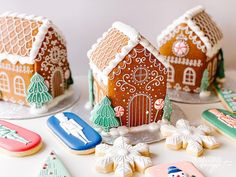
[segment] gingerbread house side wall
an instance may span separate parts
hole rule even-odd
[[[35,72],[39,73],[40,75],[44,77],[46,85],[47,85],[52,96],[55,97],[62,95],[72,82],[71,73],[69,66],[67,55],[67,51],[65,41],[61,37],[56,31],[54,28],[50,27],[47,32],[37,55],[35,59]]]
[[[185,91],[198,93],[200,88],[202,75],[207,66],[206,63],[207,63],[206,48],[201,40],[190,28],[187,24],[183,23],[178,26],[165,37],[164,42],[162,40],[161,44],[163,45],[159,46],[160,54],[164,56],[171,66],[168,69],[168,74],[167,78],[168,82],[168,88],[171,88]]]
[[[121,124],[130,127],[137,126],[160,120],[162,117],[163,112],[162,107],[155,109],[154,104],[158,102],[158,99],[162,105],[166,95],[166,78],[167,74],[165,66],[151,53],[144,47],[140,44],[137,44],[125,57],[113,70],[109,75],[108,80],[108,96],[112,103],[112,107],[120,106],[124,109],[124,113],[122,117],[119,117]]]
[[[17,103],[23,105],[28,105],[27,101],[26,100],[27,89],[30,83],[30,79],[32,76],[34,72],[34,65],[32,64],[20,64],[18,61],[15,65],[6,59],[0,62],[0,86],[1,98],[6,101],[11,101],[9,102]]]

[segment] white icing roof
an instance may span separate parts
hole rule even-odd
[[[167,36],[178,26],[183,23],[187,24],[190,29],[197,35],[204,44],[206,48],[206,56],[211,57],[216,54],[216,53],[221,47],[221,43],[223,36],[222,32],[220,30],[216,24],[212,19],[205,11],[205,10],[202,6],[198,6],[194,8],[189,10],[183,15],[176,20],[163,31],[161,33],[157,38],[158,48],[160,48],[165,42],[164,43],[166,36]]]
[[[19,62],[22,64],[33,64],[36,57],[47,32],[50,27],[51,27],[60,35],[64,43],[65,41],[63,36],[56,26],[49,20],[47,18],[39,16],[22,14],[9,12],[7,12],[0,15],[0,42],[1,46],[0,55],[0,61],[4,59],[8,59],[11,63],[16,64],[14,63]],[[38,32],[34,37],[33,34],[37,29]],[[31,41],[31,47],[27,46]],[[14,36],[14,38],[11,38],[12,33]],[[7,44],[3,42],[7,40]]]
[[[133,28],[132,27],[121,22],[114,22],[112,26],[108,31],[104,33],[102,37],[97,40],[97,41],[88,52],[87,54],[89,59],[90,59],[90,66],[93,71],[97,76],[99,80],[103,82],[105,84],[107,84],[108,78],[109,73],[114,69],[135,46],[139,43],[144,47],[150,51],[160,62],[164,64],[165,68],[168,65],[164,58],[159,55],[159,53],[155,47],[144,38]],[[115,51],[116,53],[114,58],[109,58],[107,64],[106,62],[105,66],[100,66],[99,64],[103,61],[94,61],[93,58],[92,54],[99,46],[102,42],[110,33],[112,29],[115,29],[122,33],[124,36],[128,37],[128,41],[127,45],[122,46],[122,48],[120,52]],[[112,44],[115,45],[117,44]]]

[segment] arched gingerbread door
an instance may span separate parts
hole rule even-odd
[[[134,96],[130,99],[130,100],[128,108],[129,114],[129,127],[142,125],[143,124],[147,124],[150,122],[151,114],[151,100],[149,96],[145,94],[138,94]]]
[[[52,93],[53,97],[56,97],[63,94],[64,92],[64,82],[63,77],[62,73],[63,74],[60,70],[56,70],[53,75],[52,80]]]

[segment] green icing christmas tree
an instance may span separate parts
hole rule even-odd
[[[224,60],[223,51],[224,50],[220,49],[219,54],[218,64],[217,69],[216,76],[218,79],[222,79],[225,78],[224,64]]]
[[[208,71],[206,68],[203,74],[203,76],[201,82],[200,91],[202,92],[207,91],[207,90],[209,86],[209,84]]]
[[[161,118],[168,120],[169,122],[171,117],[172,111],[172,104],[170,100],[168,95],[166,95],[164,105],[163,111],[164,109],[163,117]]]
[[[44,79],[41,75],[36,72],[33,76],[30,81],[30,84],[28,90],[27,100],[30,104],[35,105],[36,108],[41,108],[43,105],[44,104],[52,100],[52,96],[49,94],[48,89],[45,83],[44,84]]]
[[[91,120],[96,126],[101,127],[102,127],[105,132],[108,132],[111,128],[120,126],[119,125],[119,122],[115,116],[115,114],[114,110],[111,105],[111,103],[108,97],[104,97],[103,99],[98,106],[96,106],[92,112],[92,116]]]

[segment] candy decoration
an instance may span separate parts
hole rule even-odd
[[[117,106],[114,108],[115,112],[115,116],[118,117],[119,117],[120,121],[120,125],[122,125],[122,121],[121,118],[124,114],[124,108],[121,106]]]
[[[43,166],[38,176],[39,177],[67,177],[71,177],[71,176],[63,164],[60,160],[56,155],[54,152],[51,152],[49,156]]]
[[[154,120],[156,122],[157,117],[159,110],[163,109],[164,105],[164,100],[162,99],[157,99],[154,104],[154,108],[157,110],[156,113]]]
[[[103,99],[96,109],[92,112],[93,114],[91,119],[96,126],[103,128],[104,131],[107,132],[111,129],[109,128],[118,127],[120,125],[119,122],[115,116],[115,113],[111,105],[111,102],[108,97],[104,97]]]
[[[183,57],[183,56],[187,55],[188,51],[189,51],[189,47],[187,43],[185,41],[181,40],[180,41],[176,41],[173,45],[173,49],[172,50],[175,55],[179,57]]]
[[[48,87],[46,85],[44,81],[44,79],[41,75],[36,72],[32,77],[30,81],[30,84],[28,90],[27,100],[30,104],[35,105],[36,108],[41,108],[43,105],[44,104],[52,100],[52,96],[50,95],[48,91]]]

